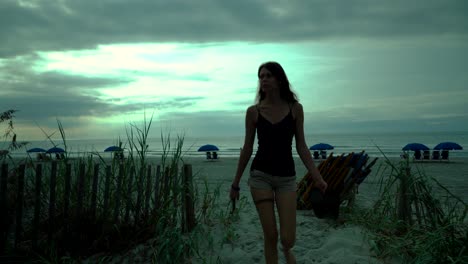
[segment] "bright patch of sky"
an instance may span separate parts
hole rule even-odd
[[[297,73],[297,62],[305,59],[310,59],[310,55],[304,54],[305,49],[303,45],[283,44],[260,44],[237,43],[182,44],[173,43],[167,44],[103,45],[94,50],[86,50],[58,52],[43,52],[39,53],[42,59],[41,65],[35,68],[37,72],[56,71],[74,75],[116,77],[127,77],[133,79],[132,83],[116,87],[99,88],[100,96],[109,100],[119,99],[119,105],[134,101],[152,103],[170,98],[176,100],[180,97],[199,97],[197,104],[183,110],[189,112],[203,111],[218,109],[229,110],[238,106],[232,104],[233,101],[253,101],[255,95],[257,79],[256,72],[260,63],[270,60],[272,57],[281,62],[286,69],[290,66],[290,79],[300,79],[305,72]],[[317,72],[320,67],[312,67],[313,71]],[[164,112],[166,109],[157,109]]]

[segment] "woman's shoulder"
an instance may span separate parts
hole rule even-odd
[[[252,105],[247,108],[246,115],[247,119],[252,121],[255,122],[257,121],[258,115],[258,105]]]
[[[257,104],[256,104],[249,106],[247,109],[247,113],[256,113],[258,111],[259,105]]]
[[[255,104],[253,105],[252,105],[248,107],[246,113],[247,111],[247,115],[252,116],[256,116],[258,114],[259,110],[259,105]]]
[[[291,104],[291,108],[293,112],[297,113],[299,111],[303,111],[303,107],[302,104],[297,101],[292,103]]]

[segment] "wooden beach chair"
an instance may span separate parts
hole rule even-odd
[[[332,152],[329,157],[318,165],[318,169],[328,185],[327,191],[321,195],[318,190],[314,187],[314,183],[310,175],[306,174],[301,180],[298,185],[297,206],[297,210],[314,210],[315,215],[320,218],[338,218],[340,206],[347,201],[347,206],[352,206],[358,187],[370,173],[372,167],[376,162],[378,158],[369,163],[369,156],[363,151],[360,153],[354,153],[344,154],[334,157]]]

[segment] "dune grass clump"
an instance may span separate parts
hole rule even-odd
[[[383,259],[396,258],[406,263],[468,263],[468,246],[467,204],[461,199],[453,194],[435,179],[427,176],[422,170],[411,171],[408,159],[398,164],[393,164],[387,159],[379,181],[379,197],[370,209],[360,209],[355,211],[352,216],[352,221],[362,225],[369,231],[371,247],[378,257]]]
[[[18,110],[11,109],[0,113],[0,123],[7,122],[6,126],[5,131],[3,135],[3,139],[4,141],[2,145],[0,145],[0,162],[4,162],[8,159],[12,161],[10,154],[11,151],[17,150],[22,148],[30,142],[23,142],[17,141],[17,135],[15,131],[14,124],[14,115]]]
[[[206,250],[214,251],[215,243],[208,227],[212,222],[223,221],[229,226],[228,213],[216,206],[219,196],[219,191],[201,190],[196,186],[183,180],[184,173],[183,148],[184,137],[177,137],[174,145],[168,133],[167,137],[161,133],[163,152],[157,164],[151,164],[148,158],[148,138],[153,117],[147,123],[146,116],[142,128],[132,123],[127,130],[126,159],[115,156],[110,160],[104,158],[97,152],[74,158],[67,155],[63,159],[42,164],[42,177],[40,181],[40,199],[34,199],[37,187],[34,161],[30,156],[19,163],[28,164],[25,176],[24,225],[23,241],[18,244],[18,248],[9,247],[4,254],[13,257],[20,256],[39,263],[57,263],[94,262],[107,262],[117,258],[126,258],[133,250],[145,248],[132,255],[147,262],[164,263],[184,263],[191,260],[196,260],[202,263],[212,263],[218,261],[216,257],[206,256]],[[49,206],[52,187],[50,179],[52,170],[56,170],[55,193],[55,206],[53,227],[55,231],[51,240],[46,235],[51,226]],[[188,230],[184,205],[189,188],[195,207],[195,228]],[[35,249],[31,247],[32,228],[31,224],[35,205],[41,208],[38,221],[38,241]],[[66,136],[64,126],[58,121],[60,136],[66,149]],[[14,112],[9,112],[2,116],[2,121],[11,119]],[[10,188],[9,192],[16,198],[16,188]],[[8,205],[14,210],[17,205],[12,201]],[[46,135],[49,141],[55,146],[50,136]],[[160,165],[157,173],[155,165]],[[233,238],[226,234],[228,240]]]

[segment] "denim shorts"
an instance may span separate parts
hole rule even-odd
[[[278,192],[296,192],[297,188],[296,180],[296,176],[274,176],[264,172],[257,170],[253,170],[250,172],[250,176],[248,180],[248,185],[252,188],[257,189],[270,190]]]

